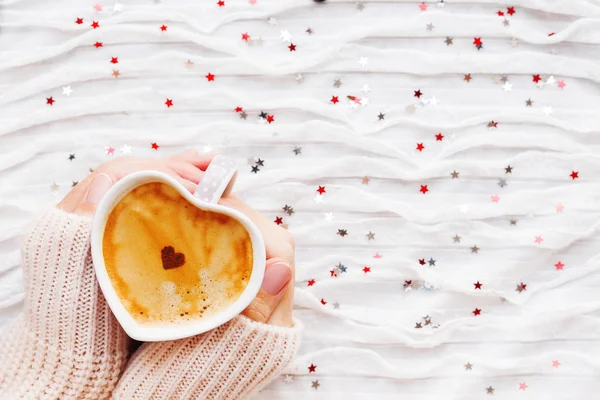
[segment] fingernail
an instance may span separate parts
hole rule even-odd
[[[280,293],[284,288],[290,280],[292,275],[292,271],[290,266],[282,262],[278,262],[267,267],[261,288],[265,292],[271,295],[276,295]]]
[[[111,187],[113,183],[111,178],[106,174],[100,173],[93,179],[86,197],[86,202],[97,205],[101,199]]]

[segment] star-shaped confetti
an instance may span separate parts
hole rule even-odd
[[[52,96],[47,98],[46,99],[46,104],[52,106],[53,106],[53,105],[55,101]]]
[[[523,382],[519,384],[519,390],[526,391],[526,390],[528,387],[528,385],[524,382]]]
[[[457,233],[456,235],[452,237],[452,238],[455,244],[456,243],[460,243],[461,238]]]
[[[490,387],[486,388],[486,392],[487,394],[491,394],[493,395],[495,390],[492,386],[488,386]]]
[[[381,111],[378,115],[378,119],[380,120],[384,120],[385,114],[384,115]]]
[[[338,229],[337,232],[338,235],[342,237],[344,237],[348,234],[346,229]]]
[[[75,154],[70,154],[68,158],[70,160],[68,161],[73,161],[76,157],[75,158]]]
[[[511,173],[512,173],[513,166],[512,168],[509,164],[506,168],[505,166],[505,172],[506,174]]]
[[[319,390],[318,389],[320,385],[319,380],[315,380],[317,381],[312,381],[312,383],[311,387],[315,389],[315,390]]]
[[[527,285],[522,282],[521,283],[517,285],[515,290],[520,293],[527,290],[526,289]]]
[[[435,266],[436,260],[435,260],[432,258],[430,258],[429,262],[428,260],[429,266]]]
[[[469,362],[468,362],[464,365],[466,371],[467,370],[472,370],[473,364],[472,364]]]
[[[479,248],[475,245],[471,247],[471,253],[478,253],[479,249]]]
[[[154,143],[151,143],[151,147],[153,150],[157,150],[161,147],[155,142],[152,142]]]
[[[293,376],[288,374],[286,376],[285,374],[284,382],[287,384],[293,383],[294,381]]]
[[[452,179],[458,179],[459,177],[459,171],[458,173],[455,169],[450,175],[451,175]]]
[[[367,185],[369,184],[370,180],[370,178],[366,176],[365,175],[362,179],[362,184]]]
[[[554,265],[557,271],[558,270],[563,270],[563,269],[565,265],[565,264],[560,261],[559,261]]]
[[[480,315],[482,310],[477,308],[473,311],[472,312],[474,316],[478,316]]]
[[[53,192],[58,190],[59,189],[59,185],[55,183],[54,181],[50,187]]]
[[[374,240],[375,238],[375,233],[374,233],[370,231],[369,232],[366,236],[367,236],[368,240]]]
[[[311,363],[312,364],[308,367],[309,373],[313,373],[317,371],[316,370],[317,366]]]
[[[341,80],[339,79],[335,79],[334,82],[333,86],[337,88],[339,88],[342,84]]]
[[[301,147],[295,147],[293,150],[294,154],[297,155],[301,154]]]
[[[571,177],[573,181],[574,180],[579,178],[578,173],[580,172],[576,171],[572,171],[572,174],[571,172],[570,177]]]
[[[326,193],[326,191],[325,186],[318,186],[318,189],[316,191],[321,195],[325,193]]]
[[[477,289],[481,290],[481,288],[483,284],[478,281],[475,283],[474,284],[474,289]]]
[[[429,185],[420,185],[421,187],[419,191],[424,194],[425,194],[429,191],[428,186]]]
[[[444,42],[445,42],[446,45],[449,46],[453,44],[453,38],[448,36],[447,36]]]
[[[117,70],[113,69],[112,71],[112,75],[116,78],[118,78],[120,74],[119,70]]]
[[[209,72],[205,77],[206,77],[207,81],[214,81],[215,77],[215,75],[213,75],[213,74]]]
[[[557,360],[553,360],[552,363],[552,367],[557,368],[562,364]]]

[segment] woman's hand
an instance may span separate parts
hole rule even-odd
[[[214,154],[201,154],[194,150],[189,150],[183,153],[168,157],[158,158],[120,157],[102,164],[84,180],[75,186],[57,206],[66,212],[84,215],[93,214],[100,200],[113,184],[127,175],[144,170],[152,170],[166,173],[178,181],[188,190],[193,193],[209,164],[215,156]]]
[[[242,314],[256,321],[284,327],[293,327],[292,312],[295,269],[295,250],[293,238],[288,231],[275,224],[259,212],[247,205],[234,193],[221,199],[219,203],[237,210],[246,215],[259,229],[264,240],[266,249],[266,270],[261,289],[255,299]]]

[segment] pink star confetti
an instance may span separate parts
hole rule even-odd
[[[248,3],[252,5],[255,5],[257,2],[257,0],[248,0]]]
[[[422,2],[419,6],[420,10],[422,11],[426,11],[428,7],[428,5],[424,2]]]
[[[552,363],[552,367],[557,368],[562,364],[557,360],[553,360]]]
[[[528,387],[526,383],[524,382],[523,382],[519,384],[519,390],[525,391]]]
[[[558,270],[563,270],[563,269],[565,265],[565,264],[560,261],[559,261],[554,265],[557,271]]]
[[[543,241],[544,240],[542,236],[536,236],[534,242],[538,244],[541,244]]]
[[[564,80],[560,80],[557,82],[557,86],[562,89],[564,89],[566,85],[565,81]]]
[[[501,198],[497,195],[493,195],[491,198],[492,202],[498,203],[500,199]]]
[[[94,8],[96,12],[101,12],[102,10],[102,5],[98,4],[96,4],[92,7]]]
[[[110,146],[109,146],[105,148],[105,154],[108,155],[113,155],[115,150],[115,149]]]
[[[556,212],[558,213],[562,213],[564,208],[564,205],[562,204],[558,204],[556,207]]]
[[[377,253],[372,257],[378,259],[379,259],[383,257],[383,256],[378,253]]]

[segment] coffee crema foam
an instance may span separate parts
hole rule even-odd
[[[132,317],[141,323],[182,322],[207,317],[223,310],[236,301],[247,286],[252,271],[253,253],[250,235],[239,221],[220,213],[201,210],[191,204],[174,189],[166,184],[156,182],[142,185],[127,194],[112,210],[107,220],[103,238],[103,254],[107,273],[120,300]],[[170,245],[169,253],[180,253],[178,266],[164,267],[161,252]]]

